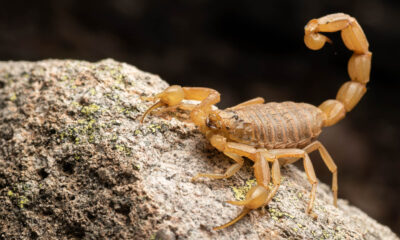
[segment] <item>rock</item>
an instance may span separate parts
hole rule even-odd
[[[228,222],[240,212],[241,208],[225,204],[227,200],[240,199],[255,181],[249,160],[240,172],[228,180],[213,181],[206,179],[191,183],[191,178],[198,172],[222,172],[231,164],[230,160],[211,146],[191,123],[183,121],[186,113],[181,112],[178,120],[171,114],[149,116],[144,124],[139,124],[139,119],[151,103],[142,101],[140,96],[154,95],[168,86],[157,76],[143,72],[127,64],[106,60],[95,63],[67,60],[48,60],[37,62],[0,62],[0,239],[219,239],[398,239],[396,235],[344,200],[339,200],[337,209],[332,204],[332,198],[329,186],[319,183],[314,211],[318,218],[314,219],[305,213],[310,187],[304,172],[291,165],[282,169],[283,183],[274,199],[265,210],[255,210],[231,227],[220,231],[213,231],[212,227]]]

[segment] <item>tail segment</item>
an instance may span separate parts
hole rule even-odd
[[[318,50],[322,48],[326,42],[332,42],[326,37],[318,32],[332,32],[341,31],[341,36],[346,47],[354,52],[348,63],[348,72],[351,80],[342,85],[338,92],[335,100],[331,99],[325,101],[318,107],[327,115],[323,126],[329,126],[333,125],[345,117],[346,112],[350,112],[366,92],[366,85],[369,81],[370,76],[371,60],[372,54],[368,49],[369,44],[361,27],[358,23],[355,18],[343,13],[338,13],[325,16],[318,19],[311,19],[305,27],[305,32],[304,41],[307,47],[313,50]]]

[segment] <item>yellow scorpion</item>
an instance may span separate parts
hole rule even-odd
[[[318,107],[305,103],[286,102],[278,103],[274,102],[264,103],[264,99],[260,97],[255,98],[224,110],[215,109],[211,107],[220,101],[220,93],[213,89],[198,87],[183,87],[175,85],[170,87],[153,97],[157,102],[146,111],[142,117],[141,123],[147,114],[153,110],[162,106],[183,108],[190,111],[190,119],[206,137],[214,147],[236,162],[222,174],[214,173],[199,173],[193,179],[204,177],[215,179],[229,178],[239,170],[243,165],[245,157],[253,161],[254,171],[257,185],[251,188],[243,201],[227,201],[231,204],[243,206],[243,210],[236,218],[225,224],[214,228],[216,230],[225,228],[235,223],[252,210],[262,207],[267,205],[278,190],[281,180],[280,167],[302,159],[307,177],[312,187],[306,213],[310,214],[313,207],[316,192],[317,180],[312,163],[309,157],[309,153],[318,150],[324,162],[332,174],[333,205],[337,206],[337,194],[338,190],[337,175],[337,166],[324,146],[317,139],[323,127],[334,125],[345,117],[346,113],[352,110],[366,92],[366,85],[369,81],[372,53],[368,50],[369,44],[362,29],[356,19],[346,14],[337,13],[310,20],[305,27],[304,41],[307,47],[313,50],[320,50],[330,39],[319,33],[341,31],[341,36],[346,47],[354,52],[348,63],[348,73],[351,80],[343,84],[339,90],[335,99],[326,100]],[[199,104],[182,103],[183,99],[200,101]],[[272,177],[272,190],[268,187]]]

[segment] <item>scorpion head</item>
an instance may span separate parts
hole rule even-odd
[[[243,140],[249,140],[252,135],[252,130],[251,123],[248,123],[239,117],[237,113],[233,110],[216,110],[209,113],[206,119],[206,126],[212,131],[230,138],[233,139],[239,138]]]
[[[227,110],[229,111],[221,110],[215,110],[217,111],[212,111],[208,116],[206,120],[206,125],[211,129],[220,132],[228,132],[233,129],[236,125],[238,118],[237,114],[233,111]]]

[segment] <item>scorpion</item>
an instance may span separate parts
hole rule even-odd
[[[346,47],[353,52],[348,64],[348,73],[350,77],[350,81],[345,82],[338,91],[336,98],[327,100],[317,107],[306,103],[297,103],[289,101],[279,103],[275,102],[264,103],[264,99],[260,97],[255,98],[223,110],[212,107],[220,101],[220,93],[214,89],[199,87],[183,87],[176,85],[170,86],[160,93],[148,99],[156,101],[143,115],[140,121],[142,123],[147,115],[153,110],[164,106],[173,110],[178,107],[190,111],[190,119],[215,148],[236,162],[227,169],[225,173],[198,173],[193,180],[203,177],[214,179],[221,179],[228,178],[235,174],[244,164],[244,157],[253,161],[254,172],[257,184],[250,189],[243,201],[226,201],[231,204],[244,207],[241,213],[235,218],[226,224],[212,228],[216,230],[223,229],[237,222],[252,210],[267,206],[276,193],[281,183],[280,167],[302,159],[306,175],[311,187],[306,213],[311,215],[316,193],[317,180],[309,154],[314,151],[318,151],[328,169],[332,174],[333,205],[337,207],[338,179],[338,172],[336,164],[322,143],[316,140],[324,127],[334,125],[345,117],[346,113],[352,110],[366,92],[366,84],[369,83],[372,53],[368,50],[369,44],[361,27],[355,18],[343,13],[337,13],[310,20],[305,27],[304,43],[310,50],[320,50],[326,42],[333,43],[330,39],[319,32],[334,32],[341,31],[341,37]],[[201,102],[196,104],[182,102],[182,100],[196,100]],[[271,182],[273,187],[268,188]]]

